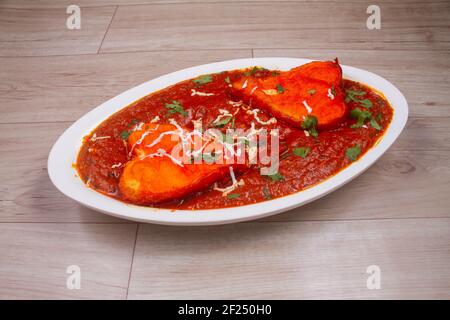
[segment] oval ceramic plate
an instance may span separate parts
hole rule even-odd
[[[231,223],[264,217],[298,207],[321,197],[335,190],[364,172],[369,167],[390,147],[400,134],[406,123],[408,115],[408,108],[406,100],[399,90],[388,81],[379,76],[367,71],[347,66],[342,66],[344,78],[360,82],[382,92],[391,104],[394,110],[393,119],[387,131],[377,144],[358,160],[340,172],[317,185],[303,191],[276,199],[238,207],[208,210],[179,210],[159,209],[128,204],[101,194],[89,188],[81,181],[72,165],[75,161],[84,136],[88,134],[98,125],[114,113],[146,95],[184,80],[194,78],[200,75],[255,66],[259,66],[269,69],[287,70],[312,61],[307,59],[285,58],[254,58],[225,61],[193,67],[168,74],[142,84],[119,95],[104,103],[85,115],[77,121],[61,135],[51,150],[48,161],[48,170],[50,178],[56,187],[67,196],[92,209],[117,217],[143,222],[173,225],[203,225]]]

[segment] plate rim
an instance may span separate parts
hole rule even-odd
[[[405,127],[408,117],[408,104],[405,97],[392,83],[380,76],[369,71],[341,64],[344,78],[361,82],[383,93],[386,97],[394,110],[393,118],[387,130],[374,147],[370,149],[359,159],[334,175],[319,183],[304,190],[278,198],[257,203],[234,207],[202,210],[178,210],[146,207],[125,203],[102,194],[88,187],[81,181],[72,165],[81,146],[82,139],[98,125],[111,115],[127,106],[131,103],[151,93],[181,81],[197,77],[199,75],[255,66],[284,70],[315,60],[299,58],[273,57],[249,58],[228,60],[195,66],[166,74],[143,83],[123,92],[101,104],[81,117],[62,133],[54,144],[49,154],[47,165],[49,177],[58,190],[68,197],[91,209],[119,218],[141,222],[170,225],[202,225],[225,224],[257,219],[273,215],[299,207],[318,199],[341,187],[361,174],[375,163],[389,148],[395,141]],[[67,144],[71,145],[69,154]],[[70,156],[71,160],[66,163]]]

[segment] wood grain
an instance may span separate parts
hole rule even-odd
[[[82,224],[0,224],[0,254],[2,263],[0,265],[0,299],[125,299],[130,269],[130,265],[135,239],[136,225]],[[75,289],[69,290],[66,285],[68,274],[66,273],[67,267],[72,265],[78,265],[81,270],[81,289]]]
[[[264,2],[275,4],[282,2],[288,2],[293,3],[297,2],[302,3],[321,2],[324,0],[77,0],[76,3],[81,7],[92,7],[118,5],[124,6],[147,5],[174,5],[178,4],[207,3],[227,3],[231,2],[235,3]],[[0,8],[23,8],[27,9],[32,8],[42,9],[43,8],[65,8],[75,2],[71,0],[3,0],[0,3]],[[382,4],[395,2],[395,0],[377,0],[377,4]],[[402,0],[402,3],[418,2],[416,0]],[[342,0],[329,0],[330,3],[338,3]],[[360,0],[346,0],[346,2],[357,2]],[[433,0],[435,3],[441,0]]]
[[[395,298],[450,299],[450,231],[450,105],[448,98],[450,59],[450,1],[381,0],[382,30],[370,31],[365,27],[367,3],[356,0],[335,1],[185,0],[76,0],[82,9],[82,30],[70,31],[65,28],[67,0],[2,0],[0,6],[0,171],[0,299],[94,298],[119,299],[130,298]],[[320,59],[340,58],[340,62],[378,73],[397,85],[409,101],[411,116],[404,132],[388,152],[370,169],[343,188],[309,205],[258,221],[218,227],[179,228],[145,225],[108,217],[83,207],[61,194],[51,183],[47,175],[46,162],[52,144],[70,124],[95,106],[129,88],[160,75],[190,66],[250,56],[287,56]],[[74,264],[80,265],[82,273],[82,290],[68,290],[66,268]],[[375,264],[381,267],[381,290],[367,290],[366,267]],[[138,235],[134,261],[132,253]]]
[[[229,59],[251,57],[250,50],[213,50],[197,52],[193,51],[129,53],[86,55],[79,59],[74,59],[69,56],[22,58],[0,58],[0,110],[2,112],[1,123],[29,122],[74,121],[97,105],[134,86],[163,74],[194,65]],[[409,104],[411,117],[450,117],[450,102],[445,92],[450,85],[450,53],[442,51],[428,51],[414,52],[390,50],[377,51],[359,50],[325,50],[273,49],[271,50],[255,50],[254,57],[273,56],[302,57],[316,59],[332,59],[338,56],[342,63],[362,68],[377,73],[391,81],[405,94]]]
[[[382,6],[382,26],[380,30],[369,30],[366,26],[367,13],[367,3],[343,2],[336,3],[324,1],[314,3],[280,2],[275,5],[267,2],[247,3],[206,3],[196,4],[124,6],[119,7],[101,48],[101,52],[227,48],[300,48],[333,50],[338,49],[399,49],[406,50],[429,49],[449,49],[449,26],[450,2],[416,3],[403,4],[398,2],[387,3]]]
[[[124,91],[144,82],[164,74],[200,64],[236,58],[251,58],[251,50],[212,50],[197,52],[192,51],[110,54],[80,56],[75,59],[71,56],[20,58],[0,58],[0,110],[2,114],[1,123],[27,122],[74,121],[98,105]]]
[[[98,51],[108,26],[116,9],[113,5],[109,7],[89,8],[82,9],[81,30],[68,30],[66,27],[66,20],[68,16],[64,9],[0,9],[0,31],[0,56],[26,56],[95,53]]]
[[[448,196],[450,177],[450,155],[447,147],[450,142],[450,118],[411,119],[404,132],[389,152],[364,174],[343,188],[328,196],[307,206],[296,209],[286,214],[270,218],[270,220],[320,220],[424,217],[450,217],[450,200]],[[26,222],[42,222],[111,221],[107,217],[81,207],[61,194],[50,182],[46,169],[47,159],[50,148],[57,136],[62,133],[69,123],[37,123],[33,124],[0,124],[0,148],[4,151],[0,160],[0,178],[3,182],[0,186],[0,201],[1,210],[0,221],[11,222],[21,221]],[[14,170],[10,169],[10,163],[14,163]],[[118,222],[122,220],[113,219]]]
[[[448,299],[450,295],[450,250],[448,246],[450,219],[358,221],[334,222],[250,223],[219,227],[189,228],[174,228],[140,225],[129,291],[129,299],[165,298],[176,299],[269,299],[380,298],[386,299],[409,298],[433,298]],[[366,286],[367,275],[366,270],[369,265],[378,265],[381,270],[381,290],[368,290]]]

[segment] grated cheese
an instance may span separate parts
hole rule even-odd
[[[203,96],[212,96],[215,94],[211,93],[206,93],[198,91],[194,90],[196,89],[191,89],[191,96],[196,96],[194,95]]]
[[[304,99],[303,101],[303,104],[305,107],[309,115],[310,113],[311,115],[312,109],[307,103]]]
[[[104,139],[108,139],[112,137],[110,136],[103,136],[97,137],[96,133],[95,132],[92,137],[91,136],[90,141],[95,141]]]
[[[332,100],[334,100],[335,96],[333,94],[331,90],[331,87],[330,89],[329,87],[327,96]]]
[[[277,93],[279,92],[275,89],[265,89],[267,90],[262,90],[265,94],[271,96],[279,94]]]
[[[231,166],[229,167],[232,183],[231,185],[225,188],[218,188],[216,183],[214,190],[221,192],[222,192],[222,196],[227,196],[230,192],[234,191],[237,187],[242,186],[245,184],[243,180],[242,179],[239,181],[236,180],[233,168]]]
[[[255,120],[259,123],[263,125],[268,125],[273,123],[277,123],[277,120],[273,117],[268,120],[269,121],[264,121],[259,118],[258,113],[261,110],[257,109],[252,109],[254,110],[248,110],[247,113],[249,114],[253,114]]]

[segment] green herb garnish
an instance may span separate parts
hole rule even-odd
[[[335,88],[333,84],[331,89],[332,90],[330,90],[333,95],[335,96],[336,94]]]
[[[308,131],[310,135],[314,137],[318,137],[318,133],[317,128],[318,121],[316,117],[314,116],[309,115],[307,116],[306,116],[301,125],[301,128]]]
[[[228,76],[223,80],[227,83],[230,84],[231,82],[229,76]]]
[[[364,91],[359,91],[347,89],[346,92],[345,102],[347,103],[351,101],[359,102],[359,99],[356,97],[358,96],[362,96],[366,94],[366,92]]]
[[[256,66],[255,65],[252,69],[247,71],[243,73],[246,76],[251,76],[255,75],[258,71],[262,71],[267,70],[267,69],[260,67]]]
[[[364,124],[367,121],[371,119],[372,119],[372,115],[369,111],[365,110],[362,110],[358,108],[356,108],[351,111],[350,116],[355,119],[357,119],[357,121],[355,124],[351,125],[351,128],[361,128]]]
[[[122,131],[120,135],[123,140],[127,140],[131,133],[131,131]]]
[[[382,129],[378,122],[374,119],[371,119],[370,122],[371,127],[372,127],[377,130],[381,130]]]
[[[228,194],[227,197],[229,199],[235,199],[240,197],[240,194],[236,193],[231,193],[233,194]]]
[[[209,75],[203,75],[193,80],[192,81],[198,85],[200,85],[212,82],[212,75],[208,74]]]
[[[278,84],[276,87],[277,92],[280,93],[284,93],[285,90],[281,84]]]
[[[316,90],[314,89],[310,89],[306,92],[309,92],[307,93],[311,95],[311,96],[315,94],[316,92]]]
[[[356,146],[348,148],[345,153],[346,157],[350,160],[353,161],[357,160],[357,159],[361,152],[361,149],[359,145],[356,145]]]
[[[166,103],[165,106],[168,110],[169,115],[170,114],[174,114],[179,113],[184,116],[187,116],[188,114],[189,113],[185,111],[182,105],[179,101],[175,100],[173,100],[172,103]]]
[[[307,158],[306,157],[309,153],[310,152],[310,148],[308,147],[298,147],[300,148],[295,148],[293,149],[293,153],[297,156],[299,156],[303,158]]]
[[[224,126],[230,122],[233,118],[233,116],[229,115],[231,116],[221,118],[221,119],[212,123],[212,126],[215,127],[220,128]]]
[[[383,113],[379,112],[376,117],[376,119],[378,122],[382,122],[383,118],[382,114]]]
[[[371,108],[373,104],[372,103],[369,99],[362,99],[364,100],[360,100],[359,102],[362,107],[367,108]]]
[[[267,175],[267,177],[268,177],[274,182],[276,182],[281,181],[285,179],[284,176],[283,177],[280,173],[276,173],[272,175]]]
[[[365,91],[347,90],[346,89],[346,93],[345,102],[347,103],[351,101],[353,101],[360,104],[362,107],[367,108],[371,108],[373,104],[372,103],[369,99],[360,99],[357,97],[365,95],[366,93]]]

